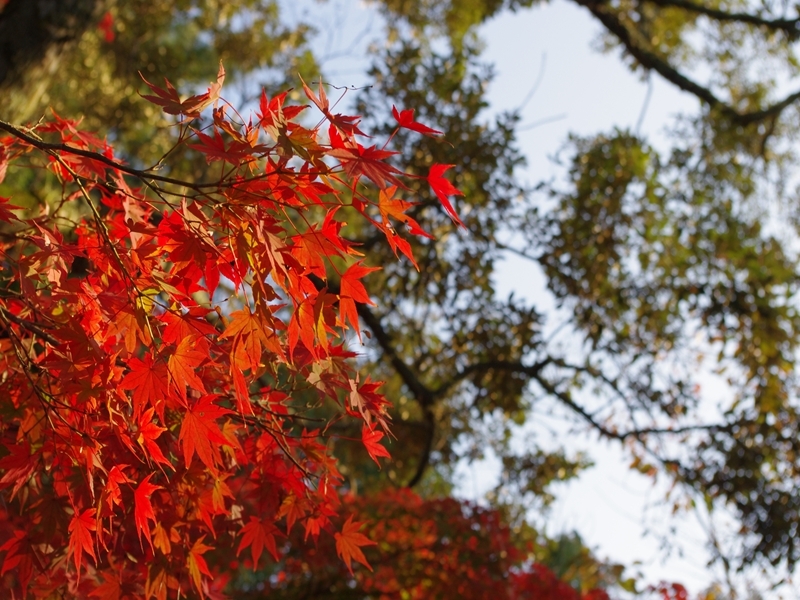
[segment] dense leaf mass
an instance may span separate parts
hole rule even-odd
[[[324,537],[313,550],[306,547],[299,531],[288,537],[288,549],[278,578],[268,571],[242,574],[235,588],[236,598],[298,598],[311,597],[325,599],[354,597],[386,600],[444,598],[522,600],[530,597],[539,600],[609,600],[607,592],[598,588],[578,591],[541,563],[530,561],[534,549],[515,544],[513,533],[497,511],[449,498],[424,500],[410,490],[386,490],[378,494],[343,498],[348,510],[352,512],[336,541]],[[354,560],[367,559],[372,568],[357,570],[353,578],[348,578],[348,567],[335,557],[346,551],[345,539],[351,529],[352,541],[360,546],[368,539],[377,540],[378,544],[361,546],[362,553],[353,555]],[[369,523],[359,533],[352,515]]]
[[[342,234],[341,208],[354,205],[379,231],[394,239],[399,234],[375,218],[380,210],[360,191],[362,176],[386,186],[373,172],[384,169],[398,185],[401,170],[381,162],[392,153],[375,151],[368,165],[336,160],[346,151],[358,156],[364,150],[356,137],[358,118],[337,116],[337,121],[308,128],[295,120],[305,107],[284,107],[285,96],[262,97],[259,118],[243,121],[219,95],[225,74],[223,68],[207,92],[183,100],[168,82],[164,88],[146,82],[153,94],[146,97],[177,118],[180,142],[203,154],[209,165],[205,181],[183,181],[127,166],[108,144],[58,115],[27,130],[1,123],[4,170],[45,169],[60,188],[61,200],[55,208],[25,210],[3,199],[2,285],[0,292],[2,417],[0,431],[2,571],[4,587],[19,597],[90,596],[173,597],[217,595],[227,581],[211,558],[217,548],[249,550],[255,566],[265,548],[278,560],[277,539],[301,527],[306,538],[335,534],[337,550],[349,569],[353,560],[367,564],[359,547],[371,544],[351,519],[332,532],[342,478],[327,445],[326,423],[307,414],[323,404],[363,423],[366,449],[375,460],[389,455],[380,442],[388,428],[388,401],[379,394],[380,384],[354,374],[345,335],[348,327],[359,329],[353,306],[370,301],[360,280],[376,269],[361,265],[361,255]],[[339,292],[327,289],[328,272],[339,275]],[[318,96],[307,87],[308,98],[319,104]],[[199,119],[210,108],[210,120]]]

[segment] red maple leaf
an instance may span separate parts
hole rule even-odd
[[[153,550],[150,528],[148,524],[148,520],[152,520],[155,524],[157,521],[150,498],[153,492],[162,487],[150,483],[149,480],[153,477],[154,473],[150,473],[141,482],[134,492],[134,515],[135,525],[140,541],[140,546],[142,543],[142,532]]]
[[[0,469],[6,471],[0,479],[0,489],[13,483],[12,499],[22,486],[27,483],[30,476],[34,470],[38,459],[31,455],[31,448],[29,442],[25,441],[21,443],[5,446],[11,453],[0,460]]]
[[[68,556],[72,555],[75,567],[79,574],[82,562],[82,553],[85,552],[92,556],[95,562],[97,561],[96,555],[94,549],[94,539],[91,532],[96,530],[95,508],[90,508],[80,513],[76,511],[70,523],[69,528],[70,536],[68,550]]]
[[[136,441],[145,449],[149,457],[151,457],[158,463],[172,467],[171,463],[163,454],[159,446],[155,441],[167,429],[158,425],[153,422],[154,408],[151,407],[142,414],[138,420],[138,424],[139,434]]]
[[[409,109],[398,112],[397,108],[393,104],[392,111],[393,116],[400,126],[432,137],[437,135],[441,135],[442,132],[431,128],[414,120],[414,109]]]
[[[237,553],[237,557],[243,549],[250,547],[253,563],[253,571],[257,569],[258,562],[264,548],[268,550],[276,562],[280,559],[276,544],[275,535],[280,533],[273,523],[269,522],[265,522],[255,516],[251,516],[250,521],[240,531],[242,538]]]
[[[120,389],[132,391],[134,417],[137,417],[146,406],[160,406],[163,399],[167,396],[168,388],[167,370],[164,363],[153,358],[152,354],[148,352],[143,355],[143,360],[136,358],[131,358],[128,363],[130,371],[122,380],[119,385]],[[159,415],[163,420],[163,415],[160,411]]]
[[[260,112],[257,116],[259,117],[262,127],[270,127],[276,124],[284,125],[288,121],[292,120],[301,112],[309,106],[307,105],[297,105],[284,107],[284,102],[289,92],[280,93],[269,100],[266,91],[262,91],[260,102]]]
[[[336,550],[338,555],[345,563],[352,576],[353,573],[351,561],[355,560],[363,565],[371,571],[373,570],[367,561],[360,547],[371,545],[376,545],[376,542],[370,540],[363,534],[358,532],[364,522],[353,522],[352,514],[343,525],[342,532],[335,534],[336,546]]]
[[[371,300],[366,290],[363,285],[359,280],[369,273],[380,269],[376,267],[366,267],[360,262],[354,264],[350,265],[342,276],[340,286],[340,294],[351,298],[357,302],[368,304],[374,304]]]
[[[372,267],[365,267],[359,262],[350,266],[342,276],[340,286],[339,303],[340,315],[339,319],[342,327],[346,326],[347,320],[351,325],[360,339],[360,328],[356,305],[356,302],[367,304],[374,304],[369,297],[368,293],[359,279],[363,277],[369,273],[379,269]]]
[[[230,445],[216,424],[216,419],[226,415],[232,412],[213,403],[215,395],[205,395],[196,401],[186,412],[184,416],[179,438],[181,443],[186,467],[188,468],[195,453],[206,466],[213,471],[219,460],[219,445]]]
[[[388,458],[392,457],[391,456],[387,449],[381,444],[379,442],[384,437],[384,433],[380,431],[375,427],[371,427],[365,424],[362,429],[362,440],[367,451],[372,459],[380,466],[378,459],[381,456]]]
[[[404,187],[402,183],[395,176],[403,173],[385,160],[398,153],[379,149],[374,145],[368,148],[357,143],[356,147],[334,148],[328,152],[329,155],[339,159],[347,175],[356,180],[363,175],[375,183],[379,188],[384,189],[392,185]]]
[[[187,386],[192,389],[205,393],[205,386],[195,370],[208,358],[207,345],[202,338],[185,337],[180,343],[168,360],[168,372],[180,395],[185,398]]]
[[[431,168],[427,179],[432,188],[440,200],[446,212],[455,223],[463,228],[465,226],[458,216],[448,198],[448,195],[463,195],[463,193],[452,185],[448,180],[443,177],[443,173],[456,165],[452,165],[434,164]]]
[[[20,220],[10,210],[21,210],[21,207],[10,203],[8,198],[0,197],[0,220],[5,222],[18,221]],[[2,176],[0,176],[0,182],[2,182]]]
[[[175,115],[183,115],[193,119],[199,117],[202,110],[217,100],[225,77],[225,71],[220,61],[217,81],[211,85],[206,93],[192,96],[181,102],[177,91],[169,81],[165,79],[165,89],[160,88],[148,82],[140,72],[140,76],[147,86],[153,91],[155,95],[146,95],[142,97],[161,107],[165,113]]]
[[[107,505],[111,508],[115,505],[121,505],[122,501],[120,486],[123,483],[132,483],[132,480],[127,477],[122,470],[126,465],[115,465],[109,472],[105,490],[105,496]]]

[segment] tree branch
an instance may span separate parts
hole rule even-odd
[[[616,36],[630,55],[645,69],[655,71],[682,90],[694,95],[737,125],[745,126],[778,116],[785,109],[800,99],[800,91],[791,94],[780,101],[759,110],[744,113],[740,112],[716,96],[710,89],[695,82],[670,65],[667,60],[634,41],[631,33],[621,20],[607,9],[606,3],[598,0],[575,0],[577,4],[585,7],[605,26],[607,30]],[[663,0],[668,2],[681,0]]]
[[[359,304],[357,310],[360,317],[369,328],[389,362],[415,397],[422,409],[425,423],[426,437],[423,451],[421,455],[414,474],[405,486],[411,488],[418,484],[429,464],[435,433],[435,419],[432,408],[438,395],[425,385],[396,351],[390,334],[384,327],[380,320],[367,305]]]
[[[613,389],[616,394],[623,395],[614,382],[595,368],[571,365],[560,359],[547,357],[531,365],[525,365],[521,362],[507,361],[487,361],[473,364],[462,370],[449,381],[435,390],[435,396],[447,393],[452,387],[472,374],[485,370],[498,370],[524,374],[537,383],[543,390],[569,408],[578,415],[600,434],[607,438],[622,441],[632,438],[641,440],[648,435],[676,435],[696,431],[720,432],[730,429],[734,424],[725,423],[688,425],[683,427],[667,428],[660,427],[638,428],[620,432],[603,425],[590,413],[573,399],[569,393],[559,391],[553,383],[544,378],[542,371],[548,365],[554,365],[576,371],[584,372],[602,381]]]
[[[262,180],[271,175],[283,173],[280,169],[266,171],[254,177],[227,182],[223,178],[216,181],[195,183],[188,181],[154,174],[149,170],[143,170],[134,168],[116,160],[109,158],[98,152],[83,149],[61,143],[52,143],[46,142],[25,132],[24,130],[0,119],[0,131],[4,131],[40,150],[50,153],[66,153],[87,158],[99,162],[119,171],[137,178],[144,182],[153,181],[175,185],[193,190],[199,194],[206,195],[211,193],[203,190],[230,187],[258,180]],[[305,171],[303,175],[312,175],[331,174],[322,172]]]
[[[482,371],[495,370],[500,370],[511,371],[525,374],[532,378],[537,377],[543,368],[554,360],[548,357],[528,366],[521,363],[507,360],[484,361],[472,364],[461,370],[448,381],[439,386],[433,393],[437,398],[447,393],[456,385],[471,375]]]
[[[430,408],[436,400],[436,394],[424,384],[397,352],[390,334],[386,330],[381,322],[367,305],[359,304],[357,308],[358,314],[372,332],[373,336],[378,343],[384,355],[423,408]]]
[[[783,32],[791,42],[800,38],[800,18],[788,19],[767,19],[750,13],[730,12],[714,8],[707,7],[688,0],[644,0],[648,2],[663,7],[670,7],[679,8],[702,15],[721,22],[743,23],[772,30]]]

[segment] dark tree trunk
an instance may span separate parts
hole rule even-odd
[[[48,85],[49,80],[59,67],[62,58],[75,44],[89,27],[97,21],[105,0],[9,0],[0,11],[0,120],[19,122],[30,119]]]

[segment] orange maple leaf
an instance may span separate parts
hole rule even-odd
[[[201,574],[212,577],[207,564],[202,555],[212,548],[202,543],[206,536],[202,536],[193,545],[189,552],[189,556],[187,560],[187,564],[191,578],[193,584],[200,594],[203,595],[201,585],[202,583]]]
[[[248,308],[231,313],[232,319],[219,339],[233,337],[233,362],[242,369],[249,369],[253,372],[257,371],[260,365],[262,356],[265,348],[272,350],[278,349],[276,345],[275,334],[260,314],[251,312]]]
[[[101,600],[119,600],[122,592],[121,584],[118,573],[113,572],[101,572],[100,574],[105,582],[93,590],[88,596],[99,598]]]
[[[367,561],[360,547],[371,545],[376,545],[376,542],[372,541],[363,534],[358,531],[364,522],[353,522],[352,514],[344,524],[341,533],[335,533],[337,555],[341,557],[351,574],[353,574],[351,561],[354,559],[372,571],[371,567]]]
[[[208,352],[204,350],[207,345],[202,338],[185,337],[168,360],[169,374],[182,397],[185,398],[187,386],[191,388],[202,392],[206,391],[203,383],[196,373],[196,369],[208,358]]]

